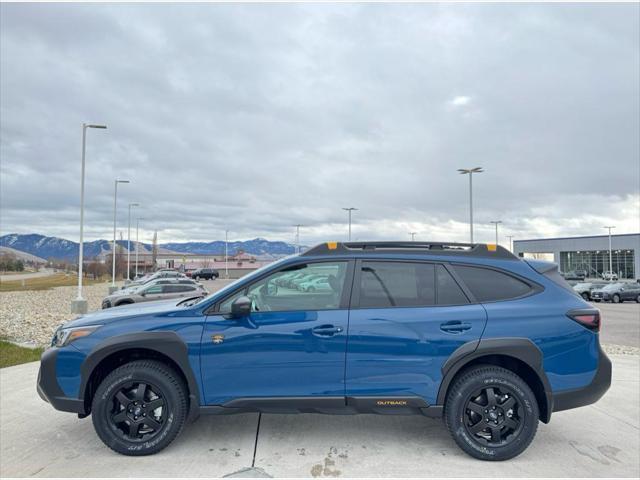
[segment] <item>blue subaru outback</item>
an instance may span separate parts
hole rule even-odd
[[[551,413],[594,403],[607,391],[611,380],[611,363],[599,345],[600,313],[572,291],[559,274],[555,264],[518,258],[498,245],[403,242],[328,243],[266,266],[207,297],[131,305],[85,315],[60,327],[42,358],[37,387],[40,395],[57,409],[91,417],[98,436],[109,448],[126,455],[150,455],[170,445],[186,423],[202,414],[225,414],[243,412],[416,414],[443,418],[454,440],[466,453],[483,460],[506,460],[523,452],[533,439],[539,421],[549,422]]]

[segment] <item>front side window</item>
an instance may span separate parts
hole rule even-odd
[[[530,293],[532,289],[528,284],[508,274],[487,268],[457,265],[453,267],[475,297],[477,301],[482,302],[505,300],[521,297]]]
[[[235,293],[221,303],[219,309],[219,313],[227,313],[231,311],[231,305],[236,298],[246,294],[252,301],[252,311],[257,312],[279,311],[316,310],[339,309],[347,271],[347,262],[322,262],[301,265],[279,271]]]
[[[366,308],[410,307],[423,306],[430,306],[436,304],[434,265],[426,263],[363,261],[360,276],[360,292],[359,307]]]

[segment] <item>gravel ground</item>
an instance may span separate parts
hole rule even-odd
[[[4,336],[16,342],[43,345],[48,345],[55,329],[62,323],[74,319],[77,315],[70,312],[70,305],[77,295],[77,286],[69,287],[57,287],[50,290],[6,292],[0,293],[0,336]],[[90,311],[101,309],[101,301],[108,293],[109,283],[89,285],[83,287],[83,295],[88,302]]]

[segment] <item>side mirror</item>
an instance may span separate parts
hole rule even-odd
[[[231,316],[234,318],[240,318],[249,316],[251,312],[252,301],[249,297],[245,296],[241,296],[234,300],[231,306]]]

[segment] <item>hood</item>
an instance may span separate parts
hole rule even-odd
[[[97,311],[80,316],[64,325],[65,327],[76,327],[92,325],[103,325],[127,318],[131,318],[139,316],[151,315],[161,313],[168,313],[179,310],[183,310],[185,307],[176,305],[186,299],[184,298],[179,298],[163,301],[159,301],[136,303]]]

